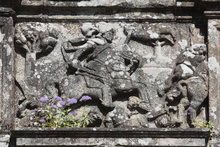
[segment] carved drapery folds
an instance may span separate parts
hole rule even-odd
[[[112,23],[98,22],[96,23],[69,24],[49,23],[21,23],[16,25],[16,32],[15,36],[17,57],[16,58],[16,79],[17,85],[16,92],[16,96],[19,101],[19,106],[17,114],[17,126],[34,126],[32,113],[37,108],[42,107],[38,100],[41,96],[50,100],[56,97],[61,97],[65,102],[73,98],[80,103],[71,108],[77,112],[78,118],[84,112],[90,120],[87,126],[106,127],[147,127],[151,128],[156,127],[195,127],[194,120],[201,117],[205,119],[206,106],[202,104],[207,99],[207,75],[206,60],[207,50],[202,35],[195,36],[191,33],[199,31],[193,24],[162,24]],[[88,96],[90,100],[86,101],[81,100],[83,96]],[[178,32],[175,30],[179,28]]]

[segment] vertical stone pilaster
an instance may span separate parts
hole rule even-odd
[[[9,15],[5,15],[7,14],[9,10],[8,9],[0,8],[1,9],[0,18],[0,111],[1,126],[2,128],[0,129],[8,129],[12,126],[15,114],[14,113],[14,62],[14,39],[13,18]]]
[[[209,19],[208,22],[208,55],[209,75],[209,110],[210,122],[211,120],[214,124],[215,128],[220,128],[220,20],[214,19]]]

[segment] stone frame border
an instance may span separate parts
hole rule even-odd
[[[120,128],[122,129],[114,129],[92,128],[82,128],[78,129],[74,128],[72,129],[45,129],[39,130],[35,129],[19,130],[12,130],[11,133],[10,147],[17,147],[17,139],[22,138],[28,138],[32,141],[37,138],[74,138],[72,139],[77,138],[77,139],[84,138],[82,139],[89,138],[93,138],[97,139],[102,138],[116,138],[114,139],[121,138],[145,138],[143,139],[152,138],[157,139],[161,138],[186,139],[190,138],[195,141],[197,140],[195,139],[201,139],[200,141],[204,140],[204,146],[208,146],[207,145],[209,139],[210,133],[208,129],[200,129],[196,128],[182,129],[178,128],[172,129],[157,129],[159,128],[153,129],[146,128],[144,129],[138,129],[134,128],[126,129]],[[35,145],[37,144],[32,144]]]
[[[14,94],[15,90],[14,91],[15,86],[14,79],[14,39],[13,16],[14,12],[12,9],[0,7],[0,30],[1,34],[0,47],[1,48],[0,53],[0,82],[0,103],[1,109],[0,118],[1,124],[0,129],[4,130],[12,128],[13,126],[15,114],[15,108],[14,104],[15,104]]]

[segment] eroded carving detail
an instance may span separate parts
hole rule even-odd
[[[90,23],[83,23],[79,29],[75,36],[71,38],[63,36],[54,29],[46,29],[42,30],[31,27],[31,25],[17,25],[16,32],[17,53],[23,55],[25,59],[25,77],[22,81],[20,77],[17,80],[17,84],[20,89],[20,97],[18,115],[20,124],[24,121],[31,118],[31,111],[42,107],[38,100],[39,97],[47,97],[51,102],[54,97],[61,97],[64,102],[72,98],[76,99],[79,103],[75,106],[69,105],[65,107],[78,111],[77,119],[86,113],[90,121],[87,127],[157,127],[193,127],[192,121],[196,118],[200,111],[203,102],[207,97],[207,87],[206,46],[203,44],[195,44],[185,49],[184,48],[175,61],[163,53],[165,49],[173,48],[177,46],[177,39],[175,32],[171,27],[153,28],[136,24],[119,26],[121,36],[117,36],[117,31],[114,27],[103,31],[100,26]],[[150,67],[167,68],[171,63],[175,64],[173,71],[168,79],[158,83],[153,83],[152,80],[144,71]],[[149,56],[139,53],[142,51],[139,46],[143,46],[153,54]],[[84,95],[89,95],[92,99],[87,102],[81,101]],[[158,93],[151,92],[153,85],[159,87]],[[163,75],[162,71],[158,77]]]
[[[67,43],[71,43],[71,45],[66,45],[64,42],[64,49],[63,53],[65,58],[67,58],[67,51],[73,51],[73,59],[66,59],[71,67],[76,69],[75,75],[79,78],[79,82],[84,80],[88,88],[93,88],[101,90],[101,94],[96,94],[95,90],[91,91],[95,97],[101,98],[103,105],[107,107],[112,107],[112,99],[118,92],[125,93],[129,91],[137,90],[140,98],[144,99],[148,99],[146,90],[143,88],[147,87],[142,83],[140,81],[136,81],[131,78],[131,75],[139,68],[141,60],[140,56],[131,51],[130,47],[126,43],[120,46],[116,47],[112,47],[110,43],[111,43],[113,37],[114,31],[112,30],[108,31],[103,34],[99,33],[97,29],[93,27],[89,26],[82,26],[82,32],[86,38],[81,39],[77,39]],[[76,95],[80,90],[74,90],[74,95],[70,95],[77,98],[78,98],[83,94],[91,94],[83,89],[81,95]],[[88,40],[79,45],[83,40]],[[80,57],[82,58],[80,62]]]
[[[188,125],[192,125],[192,121],[196,118],[197,114],[199,114],[202,104],[208,96],[208,88],[207,84],[208,80],[207,76],[208,70],[207,65],[205,61],[207,52],[205,44],[195,44],[180,54],[177,59],[176,65],[174,69],[172,74],[166,82],[165,87],[161,90],[159,90],[159,93],[166,103],[166,106],[171,117],[173,122],[179,123],[183,128],[188,127]]]
[[[31,110],[32,109],[37,107],[37,103],[36,101],[38,97],[40,92],[36,85],[36,83],[38,83],[37,79],[34,78],[35,70],[33,69],[38,68],[36,64],[38,59],[49,54],[54,48],[57,42],[57,32],[54,30],[39,31],[29,25],[26,26],[18,25],[16,31],[17,31],[15,35],[17,46],[18,44],[17,52],[22,53],[25,55],[25,80],[20,81],[22,80],[16,79],[17,83],[22,90],[22,94],[23,96],[19,99],[21,104],[19,107],[19,111],[18,112],[20,117],[24,117],[25,115],[26,114],[22,114],[23,110],[27,108],[28,106]]]

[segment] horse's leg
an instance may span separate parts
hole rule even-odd
[[[104,85],[102,89],[102,103],[104,106],[113,108],[114,107],[112,103],[112,97],[111,90],[110,86],[106,85]]]
[[[196,119],[196,108],[194,108],[190,106],[188,109],[189,118],[189,122],[191,127],[195,127]]]
[[[146,86],[143,84],[135,82],[133,82],[134,88],[138,90],[139,97],[143,100],[150,104],[151,106],[151,103],[149,97],[149,96],[146,90]]]

